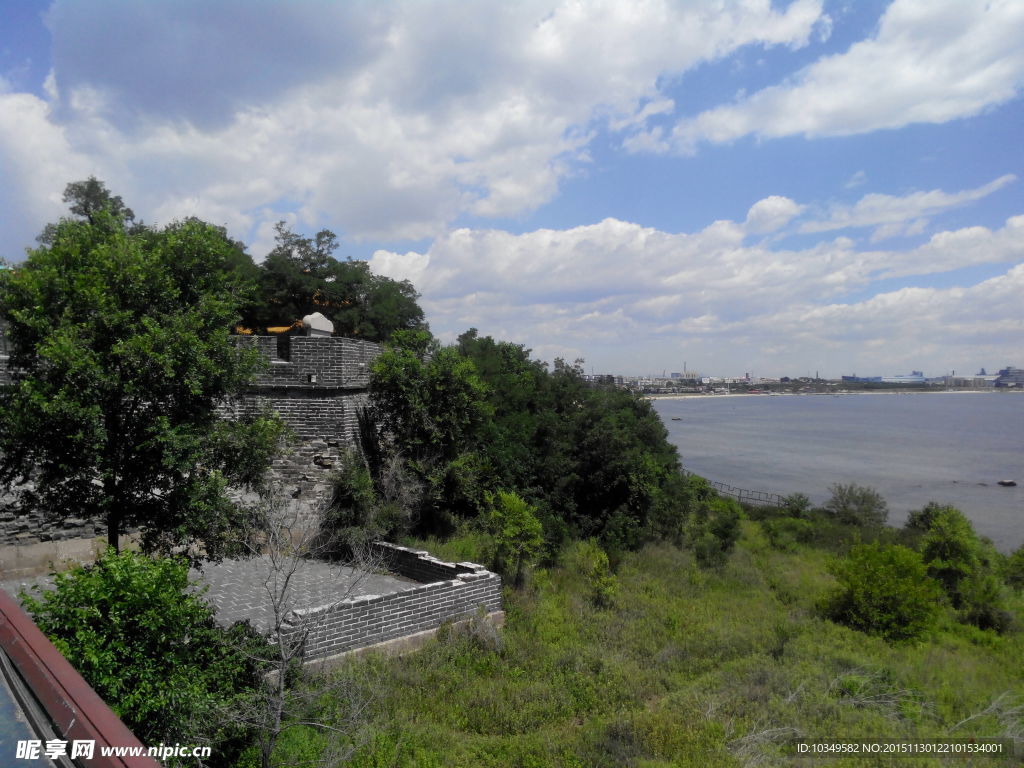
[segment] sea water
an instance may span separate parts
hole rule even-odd
[[[751,490],[767,491],[785,495],[801,491],[817,504],[827,501],[831,484],[852,483],[873,487],[885,497],[890,507],[889,523],[900,526],[909,512],[932,500],[958,507],[972,522],[978,532],[992,539],[999,549],[1007,553],[1024,543],[1024,393],[983,393],[745,396],[726,395],[655,399],[654,406],[668,429],[670,441],[678,447],[684,467],[708,479]],[[999,487],[999,480],[1017,480],[1018,487]]]

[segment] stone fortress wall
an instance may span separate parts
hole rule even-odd
[[[265,355],[266,367],[239,400],[221,405],[219,411],[224,418],[235,418],[268,407],[279,414],[296,439],[274,462],[270,472],[288,497],[301,500],[311,510],[330,493],[330,476],[343,453],[357,445],[358,413],[366,405],[371,363],[383,351],[380,344],[354,339],[323,335],[242,337],[245,343],[253,344]],[[41,552],[30,560],[61,559],[74,548],[59,543],[105,535],[104,523],[82,520],[73,515],[56,522],[40,511],[20,516],[6,508],[0,496],[0,551],[0,570],[25,570],[29,563],[16,563],[12,547]],[[0,326],[0,386],[10,382],[6,338]]]
[[[501,577],[474,563],[447,563],[431,556],[425,551],[379,542],[373,545],[375,552],[391,572],[420,582],[405,589],[381,595],[362,595],[320,607],[292,612],[281,632],[286,637],[304,637],[306,660],[318,659],[436,629],[445,622],[463,620],[474,616],[481,608],[494,619],[502,609]]]

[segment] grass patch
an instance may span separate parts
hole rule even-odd
[[[789,764],[791,744],[796,739],[877,738],[1021,738],[1024,734],[1024,646],[1020,632],[1001,636],[957,623],[950,608],[929,635],[914,643],[890,643],[823,619],[816,607],[836,582],[827,569],[832,552],[808,546],[774,547],[757,522],[745,521],[737,550],[721,570],[701,570],[690,553],[665,544],[624,555],[615,574],[618,589],[610,606],[595,603],[587,576],[564,562],[535,572],[526,588],[506,593],[507,622],[499,648],[487,647],[465,632],[449,631],[418,653],[396,659],[366,659],[382,682],[372,709],[369,737],[349,763],[357,768],[444,766],[580,766],[743,766]],[[479,540],[466,536],[453,541],[416,543],[445,559],[471,559]],[[831,759],[829,765],[882,765],[877,759]],[[940,759],[902,760],[901,765],[945,765]],[[1000,764],[987,758],[978,765]],[[973,764],[958,757],[957,766]]]

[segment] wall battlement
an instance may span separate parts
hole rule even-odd
[[[487,613],[502,610],[501,577],[475,563],[446,563],[424,552],[378,541],[372,547],[393,572],[421,582],[404,590],[381,595],[365,595],[342,600],[336,603],[291,613],[282,633],[285,637],[305,637],[305,658],[312,660],[438,628],[445,621],[470,618],[482,606]]]

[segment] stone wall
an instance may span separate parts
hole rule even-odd
[[[296,443],[274,460],[271,469],[272,478],[281,484],[286,494],[309,505],[309,518],[330,493],[330,477],[344,451],[357,446],[357,415],[366,405],[370,366],[383,349],[378,343],[338,337],[293,336],[289,337],[259,336],[240,339],[261,349],[267,361],[268,368],[256,378],[243,397],[218,409],[223,418],[237,418],[266,406],[278,413],[297,438]],[[42,513],[20,516],[6,510],[0,498],[0,546],[25,546],[105,535],[105,526],[71,517],[59,523],[46,519]],[[0,328],[0,386],[9,381],[5,337]]]
[[[395,574],[428,581],[404,590],[383,595],[369,595],[343,600],[338,603],[291,613],[283,632],[286,638],[305,634],[306,659],[316,659],[437,628],[446,621],[469,618],[482,606],[488,613],[502,609],[501,580],[498,575],[474,563],[447,563],[432,557],[426,552],[377,542],[376,552]]]
[[[341,337],[296,336],[262,337],[244,339],[259,348],[267,360],[268,368],[257,377],[240,400],[221,409],[223,417],[235,418],[267,408],[277,413],[297,439],[296,443],[276,458],[271,467],[272,479],[281,484],[286,494],[308,506],[310,520],[315,516],[315,510],[330,494],[330,477],[343,453],[358,446],[358,414],[366,407],[371,364],[384,349],[380,344]]]
[[[276,388],[301,389],[313,391],[329,389],[366,389],[369,384],[370,365],[382,351],[382,346],[376,343],[341,337],[283,336],[279,337],[253,337],[251,341],[263,352],[269,362],[269,367],[253,382],[256,389]]]

